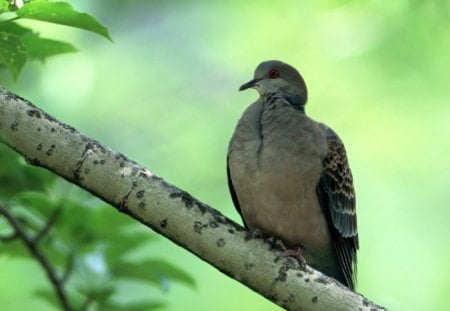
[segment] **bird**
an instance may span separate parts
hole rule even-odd
[[[259,94],[259,98],[245,110],[238,122],[229,144],[227,156],[227,170],[228,184],[232,200],[243,221],[245,228],[252,232],[258,232],[258,236],[275,239],[280,242],[288,256],[296,253],[312,267],[333,278],[354,291],[356,280],[357,254],[359,243],[357,226],[355,194],[352,175],[343,142],[330,127],[314,120],[305,114],[305,107],[308,97],[307,87],[299,71],[289,64],[276,60],[269,60],[259,64],[254,73],[254,78],[240,87],[239,92],[253,87]]]

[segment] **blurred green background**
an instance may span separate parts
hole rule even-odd
[[[450,210],[450,101],[450,6],[447,0],[347,1],[330,0],[314,1],[162,1],[78,0],[71,1],[76,9],[92,13],[108,28],[115,43],[81,31],[37,22],[25,23],[43,32],[45,36],[73,42],[81,52],[52,58],[44,65],[37,63],[28,63],[18,83],[14,83],[7,72],[0,72],[1,84],[31,101],[59,119],[144,165],[167,180],[240,222],[230,200],[226,183],[225,161],[227,145],[236,123],[245,107],[257,98],[256,92],[237,93],[238,86],[250,79],[256,66],[263,60],[278,59],[293,65],[301,71],[309,88],[308,115],[331,126],[345,142],[355,181],[361,249],[359,253],[358,291],[391,310],[449,310],[450,274],[449,266]],[[279,308],[238,283],[230,279],[186,251],[161,237],[146,248],[148,252],[165,258],[194,276],[198,284],[197,290],[174,283],[164,295],[169,302],[168,310],[267,310],[279,310]],[[49,306],[32,295],[32,291],[47,282],[41,270],[33,263],[0,256],[0,307],[3,311],[24,310],[49,310]],[[123,289],[125,298],[149,296],[148,292],[131,287]]]

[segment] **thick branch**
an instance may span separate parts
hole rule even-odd
[[[41,252],[36,244],[33,239],[29,238],[26,232],[15,218],[10,212],[7,207],[0,204],[0,213],[10,224],[13,227],[16,234],[24,244],[30,253],[39,263],[46,273],[48,278],[52,284],[62,308],[66,311],[71,311],[72,309],[70,305],[62,284],[58,277],[54,268],[49,261],[45,255]]]
[[[81,134],[71,127],[60,122],[25,100],[0,87],[0,139],[25,157],[29,163],[46,168],[87,190],[127,214],[191,252],[226,274],[288,310],[378,310],[382,309],[360,295],[350,290],[312,268],[302,269],[294,259],[286,258],[277,261],[277,251],[271,249],[270,245],[261,239],[246,239],[246,233],[244,229],[215,210],[199,201],[122,155]]]

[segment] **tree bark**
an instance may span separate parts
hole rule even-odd
[[[62,123],[24,99],[0,87],[0,140],[24,156],[29,164],[45,168],[90,192],[110,204],[121,212],[125,213],[189,251],[227,275],[257,292],[287,310],[386,310],[367,299],[310,267],[301,267],[297,261],[291,258],[278,259],[279,251],[275,250],[269,243],[261,239],[250,238],[244,228],[227,218],[219,212],[194,198],[186,192],[170,184],[143,167],[119,153],[80,133],[72,127]]]

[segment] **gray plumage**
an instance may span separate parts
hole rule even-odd
[[[265,236],[279,238],[287,248],[304,247],[303,256],[308,264],[354,289],[356,269],[356,252],[358,248],[358,239],[353,181],[344,146],[336,133],[325,125],[315,121],[305,115],[304,109],[307,99],[307,90],[303,79],[295,68],[279,61],[265,61],[256,68],[254,79],[241,86],[240,90],[254,88],[261,94],[257,101],[248,107],[240,119],[230,142],[227,160],[228,181],[234,204],[241,215],[247,228],[253,231],[259,229]]]

